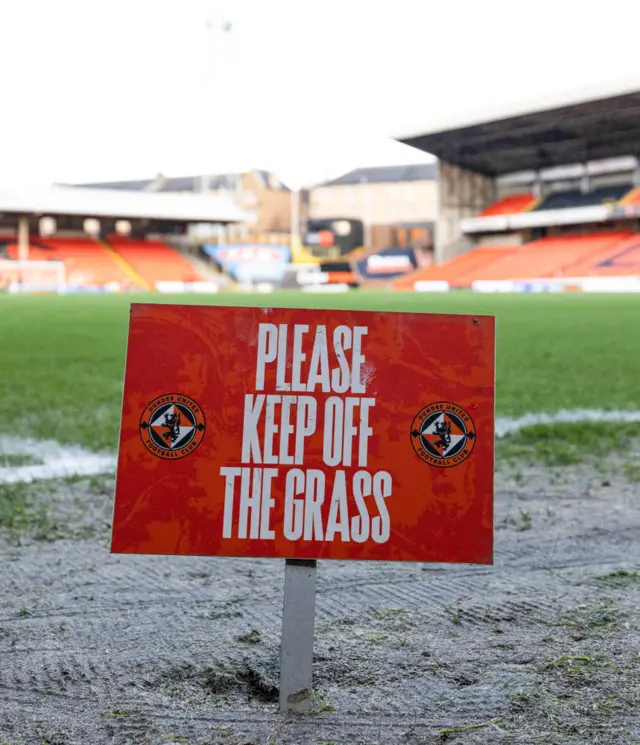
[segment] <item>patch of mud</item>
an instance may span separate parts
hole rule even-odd
[[[212,697],[229,701],[238,697],[248,702],[273,703],[278,701],[279,691],[277,666],[271,663],[266,667],[260,667],[248,660],[233,663],[222,663],[219,667],[205,666],[199,667],[192,664],[186,664],[165,670],[158,676],[144,683],[150,689],[160,689],[170,696],[178,696],[192,700],[199,698],[210,701]]]
[[[51,482],[47,488],[29,487],[27,502],[36,515],[43,511],[58,530],[43,540],[27,530],[0,533],[0,743],[78,745],[190,743],[196,745],[255,743],[261,745],[440,743],[515,743],[615,744],[640,741],[640,668],[640,503],[637,484],[623,468],[639,464],[627,460],[557,469],[503,463],[497,476],[495,510],[495,565],[487,567],[415,564],[321,562],[318,571],[313,714],[281,717],[277,709],[283,566],[280,561],[109,555],[107,538],[112,506],[113,480]]]

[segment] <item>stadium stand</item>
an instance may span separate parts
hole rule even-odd
[[[430,121],[411,124],[395,139],[439,158],[439,214],[435,232],[434,261],[441,265],[481,243],[495,245],[497,234],[526,240],[556,233],[561,226],[583,226],[583,233],[593,233],[598,229],[635,231],[640,219],[640,190],[631,185],[640,185],[640,159],[636,156],[640,127],[640,87],[636,78],[546,93],[541,100],[528,99],[492,107],[488,105],[448,120],[433,112]],[[547,258],[541,247],[523,246],[510,260],[511,264],[492,265],[492,270],[512,268],[521,274],[518,257],[531,255],[532,261],[526,276],[565,271],[565,262],[589,268],[588,256],[572,257],[573,243],[556,246],[566,257]],[[522,207],[519,203],[495,203],[496,198],[518,191],[542,196],[539,202]],[[590,288],[615,286],[615,282],[588,284]],[[619,287],[632,287],[629,282],[621,282]]]
[[[12,260],[18,260],[19,256],[19,249],[14,236],[0,236],[0,258]],[[40,244],[32,238],[30,241],[30,259],[42,261],[51,260],[55,258],[52,253],[52,249],[48,249]]]
[[[39,261],[62,261],[66,269],[66,280],[69,285],[82,287],[103,286],[113,283],[123,286],[134,284],[131,276],[121,264],[114,258],[106,247],[89,237],[49,237],[43,240],[32,236],[30,240],[29,255],[30,260]],[[6,246],[6,257],[17,261],[20,255],[14,238]]]
[[[469,287],[476,276],[487,274],[493,264],[501,262],[505,257],[518,250],[518,247],[504,246],[483,246],[469,252],[456,257],[447,263],[420,269],[394,282],[394,288],[400,290],[413,290],[416,282],[421,281],[447,281],[451,287]]]
[[[479,213],[478,217],[483,217],[512,214],[518,213],[535,208],[537,200],[535,195],[526,193],[528,194],[518,194],[505,197],[494,203]]]
[[[575,263],[566,267],[566,273],[576,277],[607,276],[640,276],[640,234],[634,233],[599,252],[584,257]]]
[[[102,243],[89,237],[52,237],[42,238],[31,236],[29,243],[29,259],[33,261],[61,261],[65,264],[67,284],[73,287],[102,287],[116,284],[122,288],[154,289],[157,282],[197,282],[203,279],[195,267],[175,249],[160,241],[134,240],[112,235],[109,242]],[[0,237],[0,259],[19,260],[19,249],[14,236]]]
[[[397,281],[394,286],[398,289],[411,290],[418,281],[447,281],[451,287],[469,287],[477,280],[518,280],[550,278],[640,275],[640,235],[625,231],[573,235],[548,236],[519,247],[479,247],[444,264],[417,271]]]
[[[134,241],[125,246],[122,240],[117,241],[119,250],[90,236],[114,231],[119,221],[126,222],[131,235],[165,236],[167,230],[184,242],[190,225],[217,225],[216,231],[246,222],[253,215],[237,206],[229,194],[208,194],[152,193],[119,189],[79,188],[55,184],[48,187],[26,187],[15,190],[0,190],[0,242],[0,260],[3,265],[3,283],[15,271],[17,278],[11,292],[46,292],[45,285],[55,292],[115,292],[135,288],[172,292],[181,291],[216,292],[219,284],[207,267],[185,258],[162,242],[137,242],[146,251],[141,256]],[[22,266],[20,261],[54,263],[50,269],[44,265]],[[90,235],[85,232],[87,218],[94,224]],[[47,278],[47,283],[28,281],[29,277]],[[166,284],[159,288],[157,280],[165,280]],[[54,230],[52,238],[43,236]]]
[[[106,285],[110,283],[131,284],[131,278],[119,263],[115,260],[104,246],[91,238],[47,238],[43,243],[46,249],[52,250],[53,258],[63,261],[67,270],[67,282],[71,285]]]
[[[108,236],[108,243],[115,251],[147,285],[153,288],[159,282],[172,281],[190,283],[204,280],[193,265],[182,255],[177,250],[159,240],[136,240],[119,236]]]
[[[490,267],[486,276],[475,276],[473,280],[486,279],[492,280],[542,278],[576,276],[573,271],[568,271],[571,266],[600,254],[606,250],[612,249],[630,234],[626,232],[612,232],[586,235],[573,235],[545,237],[527,244]]]
[[[629,204],[640,203],[640,189],[635,189],[630,185],[626,184],[601,187],[588,192],[583,192],[578,189],[559,191],[550,194],[542,199],[538,199],[532,194],[518,194],[504,197],[478,213],[478,217],[487,217],[507,215],[512,215],[528,211],[540,211],[600,205],[618,201],[622,204]]]

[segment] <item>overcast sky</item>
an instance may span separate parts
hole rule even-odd
[[[231,171],[253,167],[273,169],[295,187],[364,165],[420,162],[428,157],[391,140],[389,135],[417,124],[489,106],[640,74],[638,47],[640,1],[612,0],[592,6],[582,0],[540,0],[525,4],[504,0],[230,0],[0,0],[0,101],[0,185],[129,178]],[[234,25],[227,35],[207,29],[206,21],[226,18]]]

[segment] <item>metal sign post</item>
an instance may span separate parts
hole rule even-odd
[[[280,711],[303,712],[309,711],[313,704],[312,691],[312,678],[316,580],[317,564],[316,560],[287,559],[285,565],[284,596],[282,634],[280,665],[280,693],[279,697]]]

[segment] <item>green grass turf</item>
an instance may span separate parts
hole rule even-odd
[[[115,450],[119,420],[129,306],[131,302],[198,302],[223,305],[259,305],[370,309],[385,311],[440,312],[489,314],[497,316],[497,414],[504,415],[577,408],[607,408],[640,409],[640,295],[483,295],[460,292],[436,295],[365,291],[342,294],[305,294],[293,291],[269,295],[167,296],[0,296],[0,386],[4,416],[0,421],[0,432],[51,439],[66,443],[81,443],[95,449]]]

